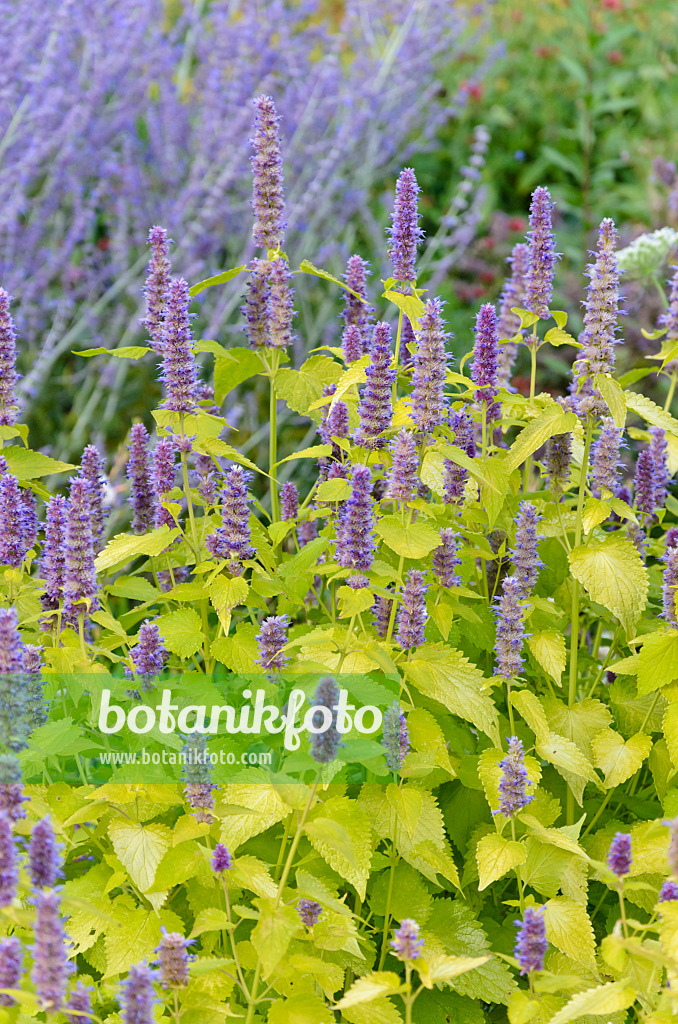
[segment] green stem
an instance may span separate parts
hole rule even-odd
[[[619,897],[622,928],[623,933],[625,938],[628,938],[628,926],[626,916],[623,888],[623,879],[620,879],[618,890]]]
[[[270,390],[269,435],[269,463],[271,510],[271,522],[277,522],[280,518],[280,511],[278,491],[277,466],[277,393],[275,385],[275,375],[279,366],[280,355],[277,350],[271,353],[271,363],[269,372]]]
[[[406,995],[404,998],[406,1015],[405,1020],[405,1024],[412,1024],[412,1011],[413,1001],[411,989],[411,979],[412,969],[408,961],[405,965],[406,979],[406,983],[408,990]]]
[[[525,906],[524,891],[524,886],[523,884],[519,866],[516,866],[514,870],[517,878],[519,893],[519,899],[521,916],[524,915]],[[512,841],[516,842],[515,818],[511,818],[511,825]]]
[[[536,333],[536,323],[533,327],[533,341],[529,346],[531,358],[530,395],[530,407],[533,407],[536,388],[536,379],[537,353],[538,347]],[[529,455],[525,462],[523,488],[525,493],[529,490],[528,486],[531,468],[531,458]]]
[[[397,371],[399,362],[401,339],[403,320],[403,312],[401,309],[399,315],[395,349],[394,363],[397,375]],[[392,387],[392,400],[393,408],[395,409],[397,398],[397,378],[395,378]]]
[[[669,411],[675,392],[678,379],[678,361],[674,361],[677,363],[672,372],[669,390],[664,405],[664,411]]]
[[[386,903],[384,925],[382,935],[381,952],[378,970],[382,972],[388,950],[387,941],[391,918],[391,907],[393,891],[395,871],[398,859],[392,846],[391,851],[389,882]]]
[[[198,539],[192,500],[190,490],[188,474],[188,455],[186,451],[182,450],[181,455],[182,475],[183,489],[187,504],[191,533],[192,543],[196,564],[199,559],[199,555],[200,549]],[[181,430],[182,438],[185,437],[184,425],[182,415]]]

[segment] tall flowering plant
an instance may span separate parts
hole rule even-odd
[[[195,340],[190,292],[221,287],[219,279],[190,284],[170,272],[166,230],[153,226],[146,296],[148,345],[116,356],[156,362],[164,396],[113,458],[126,464],[125,488],[116,509],[107,456],[89,444],[78,468],[29,449],[15,390],[17,333],[5,295],[0,480],[0,1004],[8,1013],[63,1014],[71,1021],[117,1014],[128,1023],[235,1016],[250,1024],[401,1022],[419,1024],[445,1019],[535,1022],[636,1018],[659,1024],[674,1018],[678,964],[678,719],[673,711],[678,667],[678,502],[672,492],[678,419],[629,385],[615,377],[614,354],[622,339],[615,227],[604,219],[586,279],[584,329],[577,340],[567,333],[567,313],[550,308],[557,263],[548,190],[535,190],[527,240],[514,253],[500,308],[480,303],[467,356],[452,366],[443,303],[419,281],[419,187],[410,168],[398,178],[388,251],[394,273],[378,292],[365,259],[353,254],[342,279],[287,254],[280,118],[269,96],[255,99],[252,151],[255,258],[244,268],[243,346]],[[293,366],[296,273],[313,273],[345,295],[345,314],[332,345]],[[235,385],[263,375],[270,389],[267,462],[250,460],[223,404]],[[551,395],[538,375],[545,345],[570,346],[575,353],[569,395]],[[311,444],[278,460],[278,411],[285,407],[309,424]],[[530,350],[532,387],[524,396],[511,385],[513,357],[522,344]],[[673,349],[663,348],[661,372],[674,380]],[[215,358],[206,380],[198,354]]]

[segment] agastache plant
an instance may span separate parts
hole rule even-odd
[[[605,492],[612,495],[617,491],[620,460],[620,451],[624,443],[623,438],[623,429],[616,427],[611,417],[606,416],[602,419],[600,435],[593,445],[591,459],[591,479],[592,491],[598,498]]]
[[[60,848],[57,842],[53,827],[49,818],[45,818],[34,825],[31,835],[28,852],[28,864],[32,885],[37,889],[46,889],[54,887],[60,874]]]
[[[391,771],[400,772],[405,757],[410,749],[409,733],[405,716],[398,702],[394,701],[392,705],[384,712],[383,721],[382,743],[386,752],[386,763]]]
[[[370,570],[374,556],[374,502],[371,494],[372,486],[372,474],[368,467],[360,465],[353,467],[351,479],[352,493],[347,501],[337,528],[337,560],[342,567],[354,569],[362,575]]]
[[[369,449],[376,449],[384,447],[386,440],[380,435],[390,427],[392,416],[392,386],[395,379],[396,371],[392,366],[391,329],[387,323],[380,322],[375,325],[370,350],[370,362],[366,368],[366,384],[361,393],[359,408],[360,424],[355,436],[355,442]]]
[[[167,661],[169,654],[159,630],[158,624],[147,619],[140,626],[136,644],[130,650],[130,654],[133,665],[133,671],[127,668],[126,672],[129,677],[139,679],[144,690],[150,690],[161,673]]]
[[[412,569],[407,574],[400,596],[400,602],[397,614],[397,625],[396,640],[403,650],[409,650],[420,647],[424,642],[424,634],[428,615],[426,605],[426,593],[428,589],[426,582],[426,574],[420,570]]]
[[[198,401],[198,385],[197,368],[193,347],[193,341],[189,308],[189,292],[187,282],[180,278],[171,281],[163,320],[162,343],[162,363],[161,378],[165,391],[164,408],[180,414],[193,413]]]
[[[530,782],[525,765],[523,745],[517,737],[511,736],[508,742],[508,753],[499,764],[502,773],[499,785],[499,809],[493,813],[501,813],[507,817],[512,818],[532,801],[534,795],[528,792]]]
[[[419,458],[418,445],[415,435],[403,428],[393,439],[390,446],[392,463],[388,482],[387,497],[396,502],[408,502],[415,494],[417,489]]]
[[[103,457],[94,445],[87,445],[83,453],[81,467],[81,476],[88,484],[90,499],[92,534],[95,551],[101,550],[106,517],[106,511],[104,507],[104,498],[106,487],[104,475],[104,469],[105,465]]]
[[[337,756],[341,743],[341,734],[337,727],[337,708],[340,696],[339,689],[334,679],[329,676],[320,680],[313,696],[313,705],[317,708],[312,717],[312,724],[314,731],[311,737],[311,748],[310,753],[314,760],[320,764],[330,764]]]
[[[413,359],[412,390],[412,418],[418,430],[425,434],[443,423],[447,416],[445,386],[447,369],[446,342],[449,336],[444,330],[442,315],[442,302],[438,299],[432,299],[427,302],[417,335],[417,350]]]
[[[284,215],[284,184],[281,153],[279,124],[281,119],[270,96],[262,95],[254,100],[255,110],[254,135],[251,141],[253,152],[251,159],[253,184],[252,205],[254,213],[253,237],[256,244],[267,250],[278,250],[283,247],[285,226]]]
[[[501,406],[495,400],[498,394],[498,335],[496,309],[491,303],[485,303],[480,309],[476,317],[474,350],[471,368],[471,378],[476,386],[475,399],[484,411],[484,418],[488,423],[499,416]]]
[[[414,282],[416,278],[416,269],[417,249],[424,232],[419,226],[418,199],[420,189],[413,168],[405,168],[401,173],[396,184],[394,208],[391,216],[390,245],[388,252],[393,268],[394,277],[400,282]]]
[[[66,553],[64,583],[63,621],[76,628],[79,621],[88,621],[89,614],[97,609],[99,605],[97,596],[98,584],[94,561],[95,555],[91,516],[90,491],[87,481],[79,477],[73,480],[71,484],[66,522],[65,539]]]
[[[290,659],[283,651],[288,639],[289,619],[285,614],[280,616],[269,616],[263,620],[257,638],[259,650],[259,664],[267,671],[280,671],[288,664]]]
[[[7,938],[0,939],[0,989],[19,989],[23,965],[23,953],[20,940],[15,935]],[[12,1006],[17,1003],[12,996],[3,992],[0,996],[0,1005],[6,1007]]]
[[[169,257],[169,240],[167,230],[160,226],[153,226],[149,232],[147,242],[151,247],[151,256],[148,266],[144,291],[146,306],[146,314],[142,322],[148,334],[151,345],[157,352],[162,352],[163,336],[163,325],[171,275],[171,265]]]
[[[537,551],[540,538],[538,532],[538,528],[541,518],[534,505],[528,502],[521,502],[518,514],[515,519],[516,532],[515,537],[515,545],[511,550],[511,562],[514,570],[513,576],[518,586],[520,597],[525,599],[530,596],[534,588],[541,567],[543,563],[539,557]]]
[[[515,947],[515,956],[520,966],[520,973],[525,974],[543,970],[545,956],[549,945],[546,933],[546,928],[543,909],[538,909],[530,906],[525,909],[523,920],[514,922],[518,930]]]
[[[33,965],[31,977],[38,996],[48,1011],[59,1012],[63,1007],[66,997],[68,980],[74,968],[68,957],[68,947],[61,912],[61,901],[60,892],[54,889],[35,892],[34,898],[36,917],[34,928],[34,943],[32,949]]]
[[[524,280],[525,296],[525,308],[543,319],[549,318],[556,263],[559,257],[555,250],[555,240],[552,228],[552,213],[553,205],[548,189],[541,186],[533,192],[530,210],[530,229],[528,233],[528,252],[527,269]]]
[[[133,511],[132,529],[137,533],[143,533],[152,528],[155,497],[153,490],[150,457],[148,450],[148,433],[143,423],[136,423],[131,428],[128,447],[129,455],[127,466],[127,475],[130,486],[130,499]]]
[[[10,311],[11,298],[4,289],[0,287],[0,426],[11,426],[15,423],[19,409],[16,397],[15,389],[19,379],[16,369],[16,343],[17,333]]]
[[[369,348],[373,310],[368,301],[367,294],[367,277],[370,264],[356,253],[348,259],[344,279],[349,291],[345,291],[343,317],[345,325],[343,335],[344,354],[347,362],[351,362],[361,357]]]
[[[442,586],[450,588],[460,585],[461,581],[459,576],[457,567],[462,563],[458,553],[461,541],[460,535],[450,528],[443,528],[440,532],[441,545],[433,551],[432,562],[433,568]]]

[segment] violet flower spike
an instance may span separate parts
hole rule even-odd
[[[258,662],[265,670],[278,672],[283,670],[290,663],[290,658],[282,651],[288,640],[287,634],[289,627],[289,620],[287,615],[270,616],[262,620],[260,631],[256,637],[259,650],[259,658]]]
[[[123,984],[123,991],[121,1001],[122,1016],[123,1024],[154,1024],[154,1015],[153,1010],[155,999],[153,974],[147,964],[133,964],[129,971],[127,979]]]
[[[142,422],[133,425],[130,431],[130,442],[128,446],[129,456],[127,467],[127,476],[130,483],[130,502],[134,513],[132,523],[132,528],[135,533],[142,534],[153,527],[153,510],[156,499],[152,487],[152,478],[148,448],[148,434]]]
[[[168,932],[163,929],[163,934],[156,951],[161,985],[166,988],[177,989],[187,987],[189,980],[188,955],[186,951],[191,942],[176,932]]]
[[[323,911],[322,906],[315,901],[305,898],[301,898],[297,905],[297,910],[300,918],[303,924],[310,929],[312,929],[320,917]]]
[[[476,385],[475,399],[478,404],[486,407],[486,419],[488,423],[499,417],[501,406],[495,400],[498,394],[497,368],[498,364],[498,336],[496,310],[491,303],[482,305],[476,317],[473,359],[470,372],[471,378]]]
[[[610,416],[603,417],[601,433],[593,446],[591,458],[591,484],[594,495],[599,498],[604,491],[613,494],[618,486],[618,474],[620,463],[619,457],[623,442],[623,428],[617,428]]]
[[[5,815],[10,821],[15,822],[26,818],[26,812],[22,804],[30,799],[23,791],[22,774],[21,766],[15,754],[3,752],[0,756],[0,816]]]
[[[206,537],[206,545],[215,558],[230,560],[229,571],[239,576],[242,572],[241,561],[251,558],[254,552],[251,542],[251,529],[249,523],[249,504],[251,500],[248,489],[252,475],[241,467],[236,465],[225,474],[221,495],[222,503],[222,526]]]
[[[14,935],[8,938],[0,938],[0,989],[19,989],[21,985],[21,978],[23,971],[23,952],[20,940]],[[16,1005],[16,1001],[9,994],[0,994],[0,1006],[8,1007]]]
[[[88,483],[83,478],[75,478],[71,483],[65,536],[66,558],[63,607],[64,611],[64,623],[76,627],[82,614],[87,622],[89,613],[100,606],[97,598],[98,584],[95,565],[95,557],[90,514],[90,496]]]
[[[268,250],[280,250],[284,243],[284,186],[279,125],[281,119],[270,96],[260,95],[253,101],[255,106],[254,135],[250,141],[255,151],[250,159],[253,175],[253,186],[252,205],[254,216],[253,237],[256,245]]]
[[[375,629],[377,633],[383,640],[387,637],[390,620],[393,601],[382,596],[377,596],[373,605],[372,610],[374,616],[373,623]]]
[[[548,487],[557,493],[563,491],[569,481],[571,473],[571,434],[566,434],[553,435],[547,442],[544,460],[544,468],[546,472]]]
[[[374,311],[367,299],[367,276],[369,269],[369,263],[358,255],[352,255],[348,260],[344,279],[347,286],[352,291],[345,291],[343,317],[345,325],[344,334],[345,339],[349,328],[355,328],[359,332],[360,340],[360,354],[357,358],[368,352]],[[357,292],[357,297],[350,292]]]
[[[274,349],[285,349],[293,343],[294,338],[292,327],[295,314],[292,301],[293,292],[290,286],[291,276],[287,260],[281,256],[271,262],[268,276],[268,280],[270,289],[268,303],[268,334],[267,347]]]
[[[392,705],[384,712],[382,727],[382,745],[385,749],[387,767],[394,772],[401,772],[403,762],[410,749],[409,733],[406,720],[398,701],[394,700]]]
[[[25,540],[25,529],[23,504],[17,478],[9,473],[5,473],[0,480],[0,564],[20,568],[27,551]]]
[[[87,482],[89,488],[93,542],[97,551],[101,550],[101,540],[104,532],[106,513],[103,503],[106,488],[104,474],[104,460],[95,445],[89,445],[84,449],[81,466],[81,475]]]
[[[214,790],[218,788],[212,781],[213,767],[204,734],[194,733],[187,737],[182,753],[185,759],[182,772],[185,783],[184,794],[186,801],[193,810],[194,816],[198,822],[213,823],[213,817],[209,812],[215,807]]]
[[[51,1012],[61,1012],[66,996],[68,979],[74,967],[68,958],[68,950],[61,912],[59,889],[37,891],[33,897],[36,908],[36,920],[34,928],[35,941],[32,948],[33,966],[31,977],[38,996]]]
[[[378,449],[385,446],[385,439],[379,436],[390,427],[392,418],[392,387],[396,377],[396,371],[392,364],[391,333],[390,326],[383,321],[375,325],[371,348],[371,360],[365,370],[366,384],[361,393],[359,407],[360,424],[355,436],[355,442],[369,449]]]
[[[165,390],[164,408],[181,414],[193,413],[198,403],[199,399],[197,366],[194,351],[189,308],[190,300],[188,283],[182,278],[171,280],[163,324],[162,345],[162,367],[160,376]]]
[[[353,568],[362,574],[370,570],[374,557],[374,502],[371,495],[372,485],[372,474],[368,467],[360,465],[354,465],[351,478],[352,493],[346,502],[337,527],[336,553],[339,564],[345,568]]]
[[[656,508],[660,510],[665,507],[668,490],[669,475],[668,456],[668,446],[665,433],[660,427],[650,427],[651,436],[650,449],[652,454],[653,466],[654,498]]]
[[[16,421],[19,410],[19,406],[15,396],[15,387],[21,378],[16,371],[16,342],[17,334],[14,322],[9,309],[11,298],[4,289],[0,287],[0,426],[13,426]]]
[[[520,579],[512,576],[504,579],[502,586],[502,593],[499,598],[496,611],[497,619],[495,651],[497,661],[495,675],[505,678],[513,678],[519,675],[523,664],[522,651],[524,640],[523,605],[522,593],[523,585]]]
[[[312,721],[313,732],[311,738],[311,756],[320,764],[327,764],[336,759],[341,742],[341,734],[337,727],[337,708],[340,697],[340,691],[334,679],[330,677],[325,677],[319,681],[313,699],[313,704],[316,709],[313,714]]]
[[[53,888],[60,874],[60,850],[49,816],[37,822],[32,829],[28,852],[28,866],[32,884],[35,889],[44,889]]]
[[[271,264],[266,261],[255,258],[250,263],[251,274],[246,288],[245,303],[240,309],[246,321],[244,328],[250,347],[255,350],[267,347],[269,342],[269,304],[271,292],[271,285],[269,274]]]
[[[608,854],[607,861],[608,866],[620,879],[630,872],[633,859],[632,854],[632,843],[630,834],[619,832],[615,834],[611,843]]]
[[[21,507],[21,526],[23,537],[23,545],[26,554],[30,551],[35,548],[39,527],[37,513],[37,507],[35,493],[28,487],[20,491]]]
[[[652,451],[648,449],[644,449],[639,453],[636,465],[635,479],[634,484],[636,509],[644,516],[653,519],[656,508],[654,478],[654,463]]]
[[[396,957],[400,960],[406,962],[416,961],[420,958],[424,942],[419,936],[420,928],[416,921],[412,919],[406,918],[401,921],[400,927],[394,931],[394,936],[390,943]]]
[[[17,886],[19,874],[19,869],[17,853],[12,827],[12,822],[6,814],[1,814],[0,819],[0,907],[10,906],[17,894]]]
[[[280,489],[281,519],[285,521],[295,520],[299,514],[299,498],[297,488],[293,481],[287,481],[281,485]]]
[[[458,555],[458,551],[461,543],[461,537],[452,528],[443,528],[440,532],[441,545],[433,551],[432,566],[442,586],[449,588],[459,586],[461,581],[456,568],[462,563]]]
[[[678,628],[678,620],[676,610],[676,595],[678,591],[678,546],[667,549],[664,558],[665,566],[663,575],[662,594],[662,616],[667,623],[674,628]]]
[[[67,1006],[65,1010],[65,1014],[69,1024],[91,1024],[93,1014],[92,1007],[92,988],[83,985],[82,981],[78,980],[74,989],[69,998]]]
[[[543,908],[537,910],[529,905],[525,909],[523,920],[513,922],[518,929],[515,946],[514,954],[519,963],[521,970],[521,975],[543,970],[544,960],[549,944],[547,940]]]
[[[512,818],[532,801],[534,795],[528,793],[530,782],[525,765],[523,745],[517,737],[513,736],[508,739],[508,752],[499,765],[502,771],[499,787],[500,800],[498,810],[492,813],[501,813],[507,817]]]
[[[175,462],[176,454],[176,445],[174,439],[170,437],[163,437],[158,440],[153,454],[152,473],[152,491],[155,497],[154,524],[156,529],[166,524],[171,530],[177,525],[172,515],[162,504],[174,487],[176,472]]]
[[[678,883],[671,880],[666,880],[663,884],[661,889],[658,895],[657,902],[672,902],[678,900]]]
[[[526,599],[532,594],[540,569],[544,565],[537,553],[538,544],[541,539],[538,534],[537,529],[542,517],[530,502],[522,501],[519,507],[519,512],[515,519],[516,531],[515,547],[511,551],[511,557],[514,570],[514,577],[519,585],[521,598]]]
[[[397,626],[396,639],[400,647],[404,650],[409,650],[420,647],[424,642],[425,627],[428,616],[425,597],[428,587],[425,583],[426,573],[412,568],[407,574],[400,598],[400,604],[397,614]]]
[[[348,366],[360,359],[364,353],[364,344],[362,332],[358,326],[352,324],[345,327],[342,336],[342,347],[344,360]]]
[[[140,626],[136,645],[131,648],[130,653],[134,667],[134,671],[126,670],[128,678],[140,678],[143,689],[147,691],[151,690],[166,664],[169,654],[156,623],[146,619]]]
[[[552,229],[552,213],[553,205],[548,189],[540,186],[533,192],[530,210],[528,241],[529,248],[527,274],[525,280],[525,307],[543,319],[549,318],[556,263],[559,257],[555,250],[555,240]]]
[[[213,871],[218,875],[222,875],[233,866],[233,859],[228,849],[222,843],[217,843],[214,849],[211,862]]]
[[[392,465],[389,475],[386,497],[393,501],[407,502],[416,494],[418,480],[419,456],[417,440],[414,434],[403,428],[392,440],[390,446]]]
[[[46,507],[45,539],[39,564],[40,575],[46,585],[41,600],[44,610],[53,610],[57,608],[63,595],[63,587],[65,576],[65,549],[64,545],[67,509],[67,501],[62,495],[55,495],[50,500]]]
[[[427,301],[417,337],[417,350],[413,360],[414,368],[412,379],[412,418],[418,430],[426,433],[443,424],[448,414],[445,387],[447,371],[447,361],[446,344],[450,334],[445,333],[442,315],[442,303],[440,299],[435,298]]]
[[[169,240],[167,230],[159,226],[153,226],[149,232],[147,242],[151,247],[151,256],[148,266],[144,291],[146,306],[146,315],[141,322],[146,328],[152,348],[157,352],[161,352],[162,346],[163,324],[168,295],[171,273],[171,264],[169,258]]]
[[[24,671],[25,665],[25,649],[22,643],[18,628],[18,615],[15,607],[0,609],[0,676]]]
[[[392,262],[394,277],[400,282],[414,282],[416,278],[416,266],[417,248],[424,231],[419,227],[418,198],[420,190],[413,168],[405,168],[400,174],[396,184],[394,207],[391,217],[392,225],[389,231],[390,245],[388,255]]]

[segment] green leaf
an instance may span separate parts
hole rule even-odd
[[[250,590],[249,584],[239,576],[229,579],[218,577],[209,587],[210,600],[215,610],[232,609],[247,601]]]
[[[461,900],[444,899],[436,899],[433,912],[426,926],[426,933],[432,933],[438,945],[448,954],[459,956],[482,957],[491,952],[486,934],[468,905]],[[452,986],[456,991],[473,999],[481,999],[486,1002],[506,1004],[516,984],[507,966],[494,956],[477,968],[454,979]]]
[[[355,589],[348,586],[343,586],[337,589],[337,596],[340,602],[339,618],[343,618],[356,616],[360,613],[366,611],[372,607],[374,603],[374,594],[367,588],[359,588]]]
[[[589,533],[608,518],[611,513],[611,504],[605,501],[595,497],[588,497],[583,508],[582,519],[582,523],[585,535]]]
[[[202,621],[200,616],[193,608],[181,608],[162,616],[158,617],[155,621],[161,636],[162,636],[169,651],[184,659],[189,658],[201,648],[205,638],[202,628]]]
[[[290,811],[273,786],[262,777],[253,782],[231,784],[222,790],[223,804],[230,805],[229,814],[223,818],[219,841],[227,846],[232,852],[249,839],[263,832],[284,818]]]
[[[428,650],[424,647],[417,651],[415,657],[403,666],[406,675],[420,692],[443,705],[447,710],[470,722],[489,736],[493,741],[498,740],[498,719],[494,703],[486,691],[486,681],[481,671],[460,652],[453,649],[444,651]]]
[[[570,999],[568,1003],[551,1018],[550,1024],[567,1024],[589,1015],[604,1016],[627,1009],[636,1001],[636,991],[622,982],[609,982],[576,994]]]
[[[606,607],[619,619],[628,635],[632,634],[636,623],[646,605],[648,586],[648,575],[639,553],[631,541],[615,533],[598,542],[592,541],[588,544],[573,548],[568,557],[573,576],[584,586],[592,600]]]
[[[370,822],[355,802],[347,797],[333,797],[326,802],[322,814],[307,823],[305,830],[313,846],[333,869],[355,887],[361,899],[365,898],[366,887],[372,855],[370,836]]]
[[[126,534],[119,534],[109,541],[103,551],[98,554],[95,560],[95,566],[98,573],[124,562],[128,562],[142,555],[149,556],[156,556],[163,552],[181,532],[178,528],[170,529],[167,525],[163,526],[144,535]]]
[[[149,347],[139,346],[124,346],[113,349],[108,349],[104,347],[100,347],[84,350],[76,351],[74,354],[84,357],[91,357],[103,354],[116,358],[138,360],[151,350]]]
[[[626,741],[616,732],[610,729],[606,729],[594,736],[592,742],[594,764],[604,772],[606,788],[611,789],[620,785],[634,775],[650,752],[652,745],[651,737],[644,734],[636,734]]]
[[[335,1019],[331,1011],[320,997],[312,993],[300,993],[288,996],[271,1004],[268,1011],[267,1024],[334,1024]]]
[[[550,732],[545,713],[538,698],[528,690],[512,691],[511,702],[518,710],[538,739],[543,741],[549,738]]]
[[[309,274],[321,278],[337,285],[365,303],[365,300],[356,292],[346,285],[346,283],[335,277],[323,269],[317,267],[309,261],[304,258],[301,262],[297,272]]]
[[[160,591],[155,587],[148,580],[141,576],[123,576],[117,578],[114,583],[107,587],[106,591],[113,596],[126,598],[143,602],[152,601],[160,596]]]
[[[571,432],[576,426],[577,418],[574,413],[563,413],[559,406],[553,406],[543,411],[522,430],[513,443],[506,458],[506,465],[510,472],[519,467],[539,448],[552,436]]]
[[[678,703],[674,702],[667,706],[663,720],[663,730],[670,758],[674,767],[678,766]]]
[[[208,288],[225,283],[232,279],[247,269],[247,264],[230,269],[196,283],[189,290],[189,295],[193,297]]]
[[[391,515],[382,518],[375,524],[375,530],[382,538],[388,547],[403,557],[411,559],[419,559],[424,557],[440,545],[440,533],[432,527],[420,521],[410,524],[403,524],[399,516]]]
[[[351,1024],[403,1024],[403,1018],[398,1010],[389,998],[384,997],[365,1004],[358,1004],[342,1011],[344,1020]],[[418,1013],[421,1006],[421,996],[418,1002]]]
[[[533,656],[543,670],[548,675],[560,686],[562,673],[566,664],[566,643],[563,634],[555,630],[545,630],[534,633],[527,638],[527,644]]]
[[[156,824],[143,825],[124,819],[119,818],[112,821],[108,831],[116,854],[134,882],[143,893],[152,886],[158,865],[172,845],[172,831],[164,825]]]
[[[114,902],[112,913],[115,920],[114,926],[107,930],[105,941],[106,962],[105,967],[105,978],[110,978],[127,971],[132,964],[154,958],[155,951],[161,939],[163,927],[172,932],[177,931],[183,934],[184,924],[179,916],[170,911],[162,911],[158,914],[151,908],[135,907],[128,897],[120,897]]]
[[[220,438],[215,436],[206,436],[195,448],[213,457],[222,457],[227,458],[247,468],[264,476],[270,475],[245,456],[239,452]]]
[[[512,307],[511,311],[521,319],[521,329],[526,329],[538,322],[540,318],[538,315],[528,310],[518,307]]]
[[[421,983],[430,990],[437,984],[448,983],[461,975],[474,970],[483,965],[490,959],[489,955],[474,958],[439,955],[431,957],[424,958],[416,963]]]
[[[332,452],[332,444],[322,444],[320,445],[315,445],[294,453],[279,461],[276,465],[280,465],[293,460],[309,458],[317,459],[325,456],[329,456]]]
[[[550,310],[551,316],[555,321],[558,328],[564,329],[568,321],[568,314],[564,311]]]
[[[582,347],[572,335],[557,327],[548,330],[544,336],[544,342],[548,343],[555,347],[565,345],[569,345],[575,347]]]
[[[233,348],[228,350],[226,357],[216,358],[214,373],[215,400],[220,406],[228,393],[241,383],[253,376],[264,373],[266,369],[261,354],[257,351],[245,348]]]
[[[579,701],[571,708],[561,701],[548,696],[541,699],[551,730],[569,739],[580,749],[587,759],[591,760],[592,756],[591,739],[598,733],[606,728],[612,721],[612,716],[607,706],[598,700],[587,698]]]
[[[595,959],[595,939],[591,923],[585,908],[575,901],[562,897],[557,897],[545,903],[544,916],[547,937],[551,943],[577,963],[592,965]]]
[[[50,475],[69,471],[76,468],[74,465],[55,460],[38,452],[25,448],[13,445],[2,449],[2,454],[6,461],[9,472],[15,475],[19,480],[31,480]]]
[[[275,376],[275,385],[278,396],[295,412],[305,415],[310,414],[310,407],[321,397],[324,386],[338,381],[342,374],[341,367],[339,363],[325,356],[315,355],[307,359],[298,370],[286,368],[278,370]]]
[[[367,1003],[380,998],[403,991],[404,987],[399,976],[393,972],[372,972],[355,981],[349,990],[332,1009],[343,1010],[358,1004]]]
[[[624,427],[626,418],[626,404],[625,393],[617,381],[608,374],[596,374],[593,378],[593,386],[598,390],[608,406],[615,425],[618,429]]]
[[[508,840],[497,834],[490,834],[481,838],[476,847],[476,858],[478,867],[479,879],[478,890],[482,891],[495,881],[502,877],[515,867],[526,862],[526,849],[522,843]]]
[[[415,331],[419,330],[420,320],[425,311],[425,304],[417,296],[407,295],[391,290],[387,290],[383,293],[383,297],[394,303],[409,319]]]
[[[638,657],[638,669],[637,673],[638,687],[638,696],[642,696],[653,691],[667,686],[678,678],[678,629],[661,629],[653,633],[643,636],[643,645]]]
[[[342,398],[350,388],[357,384],[365,383],[366,379],[365,370],[366,366],[371,362],[369,354],[363,356],[358,360],[351,364],[340,376],[330,402],[325,398],[320,402],[315,406],[326,405],[330,407]]]
[[[263,977],[268,978],[285,955],[292,939],[301,929],[300,917],[293,906],[277,906],[274,899],[257,898],[254,902],[260,909],[261,915],[251,934],[250,939],[261,962]]]
[[[352,491],[351,485],[349,481],[341,478],[334,478],[320,482],[316,492],[316,496],[319,501],[328,502],[342,501],[348,498]]]
[[[551,733],[548,741],[536,743],[536,752],[539,756],[553,764],[569,783],[569,775],[576,776],[580,781],[577,793],[572,786],[577,802],[581,804],[581,794],[583,790],[585,781],[591,781],[600,787],[600,782],[590,762],[572,741],[555,733]]]
[[[649,398],[636,392],[626,390],[625,395],[627,409],[636,413],[651,425],[659,427],[671,434],[678,436],[678,421]]]
[[[213,907],[208,907],[199,911],[195,919],[193,927],[188,937],[192,939],[205,932],[227,930],[234,926],[229,922],[229,917],[226,911]]]

